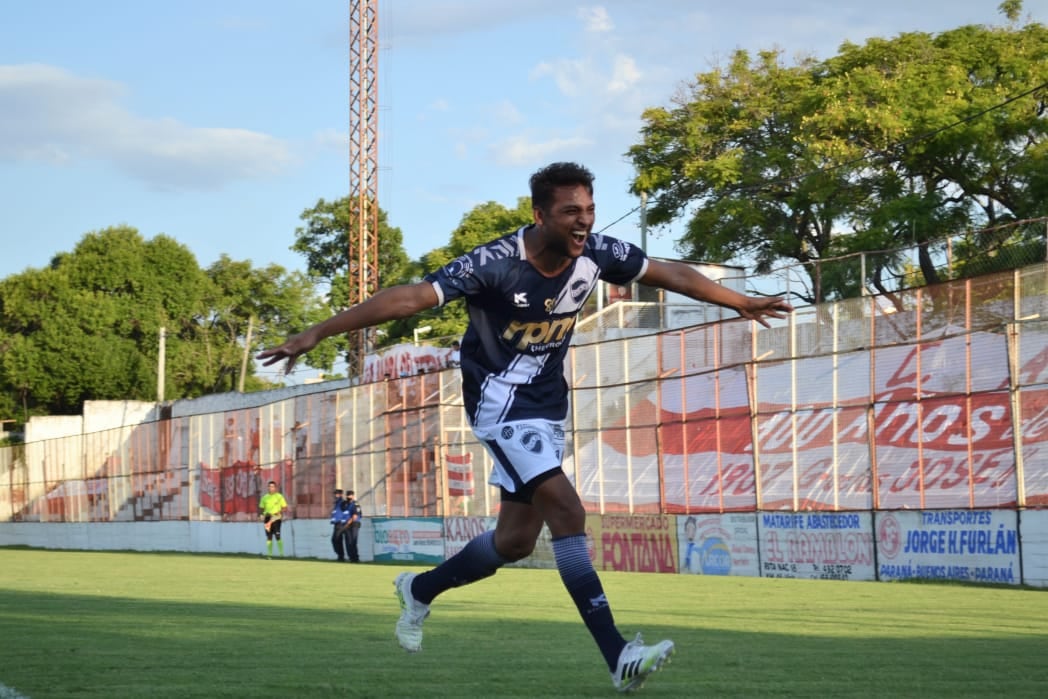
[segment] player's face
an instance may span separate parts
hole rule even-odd
[[[566,256],[574,258],[582,254],[586,240],[592,229],[595,219],[595,207],[592,195],[584,185],[555,187],[553,201],[548,210],[535,209],[536,220],[547,233],[547,245]]]

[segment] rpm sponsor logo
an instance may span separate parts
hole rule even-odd
[[[502,339],[512,344],[517,351],[543,352],[560,346],[569,335],[575,323],[575,316],[568,316],[557,320],[549,321],[513,321],[505,329],[502,334]]]

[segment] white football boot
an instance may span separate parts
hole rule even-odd
[[[430,613],[429,605],[418,603],[411,594],[411,585],[416,573],[404,572],[397,576],[394,582],[397,597],[402,611],[395,627],[395,635],[402,648],[411,653],[420,651],[422,643],[422,624]]]

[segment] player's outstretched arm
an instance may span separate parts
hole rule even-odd
[[[381,290],[365,301],[349,308],[289,338],[279,346],[264,350],[256,356],[265,367],[286,359],[285,373],[290,373],[298,357],[312,349],[322,340],[332,336],[374,326],[390,320],[405,318],[438,304],[438,297],[431,283],[423,281],[415,284],[394,286]]]
[[[757,321],[766,327],[770,326],[765,318],[782,318],[794,308],[780,296],[762,297],[745,295],[716,283],[686,264],[650,259],[646,273],[638,281],[646,285],[666,289],[702,301],[733,309],[742,317]]]

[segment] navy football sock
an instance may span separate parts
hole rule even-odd
[[[427,605],[437,596],[448,589],[472,583],[492,575],[508,561],[497,553],[494,544],[494,530],[482,533],[473,539],[460,551],[437,567],[415,577],[411,591],[416,601]]]
[[[574,601],[586,626],[595,640],[611,671],[615,671],[619,655],[627,643],[615,626],[612,613],[599,578],[590,559],[584,533],[553,539],[552,543],[556,564],[563,583]]]

